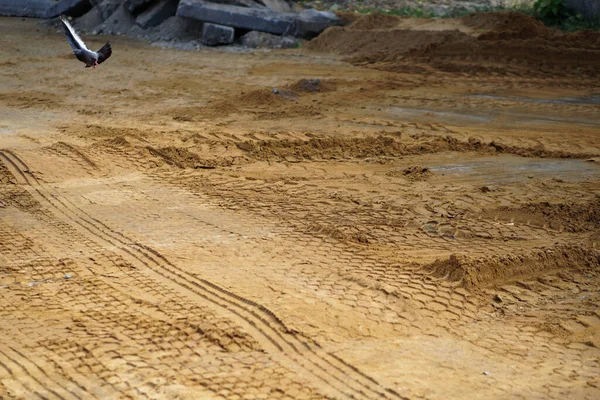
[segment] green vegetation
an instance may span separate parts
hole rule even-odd
[[[567,31],[592,30],[600,30],[600,20],[595,21],[586,19],[581,15],[576,14],[567,8],[566,0],[536,0],[531,9],[519,10],[534,16],[544,22],[546,25],[556,27],[562,30]]]
[[[569,15],[566,5],[565,0],[536,0],[533,6],[536,16],[541,19],[548,22],[553,24],[557,24],[566,19]]]

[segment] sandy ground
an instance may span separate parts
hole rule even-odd
[[[112,38],[113,57],[95,70],[86,70],[71,56],[63,36],[32,21],[0,18],[0,399],[119,399],[123,398],[206,399],[394,399],[415,398],[438,399],[596,399],[600,397],[600,156],[600,91],[593,77],[507,74],[481,69],[475,73],[434,71],[413,73],[349,64],[340,56],[303,50],[245,53],[211,50],[195,52],[162,49],[119,37]],[[87,38],[94,49],[103,45],[103,38]]]

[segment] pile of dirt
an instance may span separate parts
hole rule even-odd
[[[596,270],[600,264],[600,252],[576,246],[561,246],[553,248],[533,251],[520,254],[508,254],[501,256],[496,255],[477,259],[464,256],[459,257],[452,255],[447,259],[437,260],[425,268],[433,275],[450,281],[459,283],[463,287],[471,289],[477,289],[502,285],[514,281],[533,278],[551,273],[555,271],[576,270],[583,271]]]
[[[328,159],[348,157],[368,157],[400,154],[406,151],[405,145],[396,141],[392,138],[386,137],[346,138],[339,137],[313,137],[308,140],[284,140],[252,142],[252,148],[251,155],[258,159],[286,158],[290,157],[300,159]]]
[[[464,73],[492,73],[526,75],[558,75],[573,74],[596,78],[600,72],[600,32],[565,34],[553,31],[531,17],[513,12],[490,12],[463,17],[456,22],[475,32],[470,34],[456,30],[416,30],[393,28],[401,21],[399,17],[374,15],[358,20],[349,26],[329,28],[305,47],[311,51],[322,52],[332,52],[346,56],[346,60],[354,64],[369,65],[374,68],[399,72],[426,73],[433,71]]]
[[[165,111],[164,115],[171,117],[174,120],[180,122],[195,122],[210,118],[217,118],[226,117],[239,111],[235,103],[228,100],[223,100],[214,102],[202,107],[195,106],[189,107],[179,107]]]
[[[318,37],[307,44],[306,48],[313,51],[322,52],[332,52],[348,56],[348,60],[356,64],[383,61],[394,61],[410,52],[425,48],[448,41],[457,42],[469,38],[466,34],[456,31],[443,31],[439,32],[427,31],[398,30],[394,29],[388,30],[379,29],[367,30],[352,29],[352,25],[348,27],[331,27]]]
[[[276,106],[281,104],[285,101],[283,97],[277,95],[271,91],[265,90],[253,90],[255,91],[245,92],[241,93],[234,101],[241,106],[258,107],[272,106]]]
[[[538,37],[550,37],[554,35],[553,31],[541,22],[527,15],[515,12],[508,12],[504,13],[474,13],[461,18],[462,23],[467,26],[473,28],[482,33],[477,37],[481,40],[500,40],[523,39]]]

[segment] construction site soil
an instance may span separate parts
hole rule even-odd
[[[81,68],[61,34],[33,20],[0,18],[0,398],[5,399],[408,399],[600,399],[600,36],[596,33],[558,34],[524,15],[495,13],[440,20],[404,19],[375,15],[355,19],[354,24],[329,29],[301,49],[241,53],[216,49],[185,51],[160,48],[120,36],[110,37],[114,56],[94,70]],[[89,48],[99,48],[107,38],[88,36]]]

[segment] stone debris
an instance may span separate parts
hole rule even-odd
[[[45,18],[48,9],[52,7],[55,3],[49,0],[2,0],[0,3],[0,16],[28,17],[39,18]]]
[[[314,37],[330,26],[341,25],[342,21],[333,12],[322,12],[315,10],[306,10],[298,13],[292,12],[281,12],[270,9],[254,8],[217,4],[202,0],[180,0],[177,15],[195,19],[204,22],[209,22],[229,26],[240,29],[260,31],[278,35],[289,35],[309,39]]]
[[[302,42],[301,39],[289,36],[283,36],[275,35],[264,32],[255,31],[251,31],[240,37],[240,42],[244,47],[251,48],[295,48],[300,46]]]
[[[178,0],[160,0],[157,2],[152,4],[136,18],[136,24],[143,28],[147,28],[157,26],[168,18],[174,16],[176,12],[178,4]]]
[[[291,48],[298,47],[302,40],[310,40],[331,26],[343,25],[343,21],[330,11],[318,11],[314,9],[300,10],[289,0],[61,0],[57,2],[52,0],[0,0],[0,15],[9,16],[19,16],[54,19],[61,15],[66,15],[73,18],[73,23],[78,30],[88,34],[127,35],[155,42],[179,43],[192,42],[208,46],[235,44],[248,48]],[[56,26],[56,20],[52,20],[47,23],[52,26]]]
[[[121,5],[122,1],[118,0],[95,0],[95,5],[92,11],[96,11],[99,14],[103,21],[109,18],[118,10]],[[89,15],[89,12],[86,14],[84,15]]]
[[[92,0],[62,0],[57,3],[55,2],[51,2],[53,5],[46,10],[44,17],[47,18],[54,18],[64,14],[73,17],[79,17],[83,15],[91,10],[93,6]],[[3,0],[0,3],[5,2]],[[29,0],[25,0],[28,2]]]
[[[155,1],[153,0],[126,0],[125,5],[128,11],[133,14],[138,14],[143,11]]]
[[[235,33],[233,28],[226,26],[209,23],[205,23],[203,26],[202,37],[202,43],[209,46],[224,45],[233,43]]]
[[[177,15],[184,17],[195,19],[202,22],[207,22],[234,27],[239,29],[254,30],[275,34],[282,35],[292,34],[295,29],[296,18],[294,13],[282,13],[264,8],[253,8],[211,3],[207,1],[199,0],[181,0],[177,11]]]

